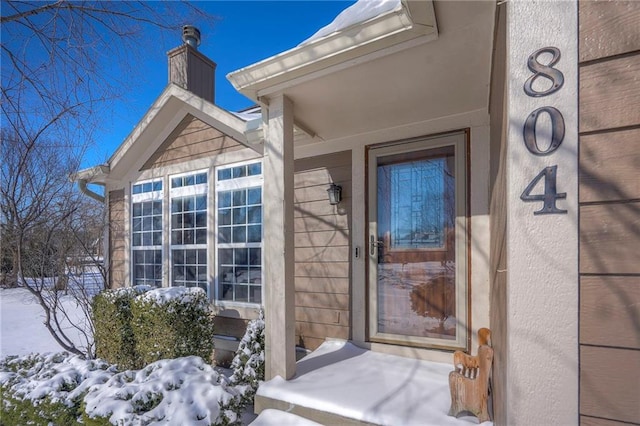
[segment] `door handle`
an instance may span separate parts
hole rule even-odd
[[[370,252],[371,256],[375,255],[376,249],[380,247],[384,247],[384,242],[382,241],[378,241],[374,235],[370,235]]]

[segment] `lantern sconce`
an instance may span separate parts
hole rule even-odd
[[[342,187],[333,183],[332,182],[330,186],[327,190],[329,199],[329,203],[332,205],[336,205],[340,203],[341,199],[341,197]]]

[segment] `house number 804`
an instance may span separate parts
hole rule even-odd
[[[523,129],[524,144],[530,153],[537,156],[543,156],[551,154],[558,149],[564,139],[565,129],[564,118],[559,110],[551,106],[544,106],[533,111],[526,120]],[[525,93],[531,97],[544,97],[556,92],[564,85],[564,78],[563,73],[554,67],[560,59],[560,50],[554,47],[546,47],[536,51],[530,55],[527,62],[528,68],[534,74],[526,80],[523,88]],[[539,210],[535,211],[533,215],[550,214],[564,214],[568,211],[557,208],[556,200],[566,198],[566,193],[557,193],[556,184],[557,165],[552,165],[544,168],[526,187],[520,197],[523,202],[543,202],[543,207]],[[538,144],[536,130],[538,119],[544,113],[548,114],[551,122],[550,142],[546,149],[541,149]],[[537,90],[532,86],[540,77],[550,81],[550,87],[545,90]],[[532,194],[533,189],[542,178],[545,182],[543,194]],[[539,59],[544,53],[553,55],[551,61],[547,64],[540,63]]]

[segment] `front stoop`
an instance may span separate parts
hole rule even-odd
[[[285,380],[278,376],[260,385],[255,398],[255,412],[260,413],[268,409],[274,409],[325,425],[392,425],[415,426],[454,426],[478,424],[476,417],[448,417],[451,401],[448,379],[453,365],[437,363],[373,352],[344,341],[326,341],[315,351],[297,363],[296,374],[291,380]]]
[[[336,414],[298,405],[295,405],[288,402],[257,395],[254,401],[255,413],[258,414],[268,409],[274,409],[296,415],[323,425],[343,425],[347,426],[354,425],[373,425],[372,423],[368,423]]]

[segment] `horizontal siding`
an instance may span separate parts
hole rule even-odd
[[[580,272],[592,274],[640,274],[640,202],[631,203],[594,205],[580,206]]]
[[[640,199],[640,128],[622,131],[602,133],[582,136],[580,140],[580,177],[580,202],[596,202],[635,199]]]
[[[640,184],[637,176],[640,169],[640,29],[640,1],[579,1],[579,56],[580,60],[579,115],[580,146],[579,150],[580,298],[580,421],[582,425],[612,426],[630,422],[640,422],[640,405],[638,401],[640,386],[640,238]]]
[[[640,124],[640,53],[610,61],[595,63],[580,68],[580,109],[579,128],[580,132],[588,132],[636,125]]]
[[[300,292],[315,293],[344,294],[349,294],[350,290],[350,279],[348,278],[321,277],[323,278],[303,277],[296,277],[295,284],[296,282],[296,291]]]
[[[297,339],[307,348],[313,350],[323,342],[325,338],[348,338],[350,334],[350,249],[349,232],[351,224],[350,204],[351,178],[351,154],[348,152],[295,161],[294,215],[296,301],[296,329]],[[337,206],[329,205],[327,189],[332,182],[342,186],[343,201]]]
[[[329,247],[348,246],[349,244],[349,231],[344,229],[342,230],[320,231],[319,232],[297,231],[294,236],[296,249],[300,247],[324,247],[331,246]]]
[[[620,422],[598,418],[585,416],[580,416],[580,425],[583,426],[627,426],[630,424],[625,422]]]
[[[640,420],[640,406],[638,398],[640,394],[640,382],[638,374],[640,370],[640,351],[623,349],[582,346],[580,351],[581,363],[580,413],[584,415],[636,423]]]
[[[124,277],[126,272],[125,257],[125,206],[124,189],[119,190],[110,191],[108,196],[109,214],[109,288],[115,288],[122,287],[126,285]]]
[[[306,247],[296,248],[295,253],[295,261],[299,263],[328,262],[348,262],[349,258],[350,250],[348,246],[337,246],[335,247]]]
[[[350,298],[349,294],[316,293],[308,292],[303,292],[297,291],[295,297],[296,306],[301,307],[322,308],[326,309],[349,310]]]
[[[183,120],[149,159],[142,168],[143,170],[152,168],[165,166],[202,158],[215,156],[223,153],[245,149],[244,145],[191,115],[187,115]]]
[[[296,307],[295,311],[296,321],[308,322],[312,322],[320,324],[333,325],[337,325],[345,327],[349,327],[349,311],[331,309],[313,308],[303,307]]]
[[[600,345],[640,349],[640,276],[588,276],[581,279],[580,288],[580,344]],[[640,371],[638,376],[640,381]]]
[[[610,1],[597,1],[590,0],[579,2],[579,36],[580,40],[579,57],[581,62],[593,60],[640,50],[640,3],[636,0],[624,1],[620,0]]]
[[[295,263],[295,277],[322,278],[349,278],[350,262],[313,262],[315,263],[308,262],[303,263]]]

